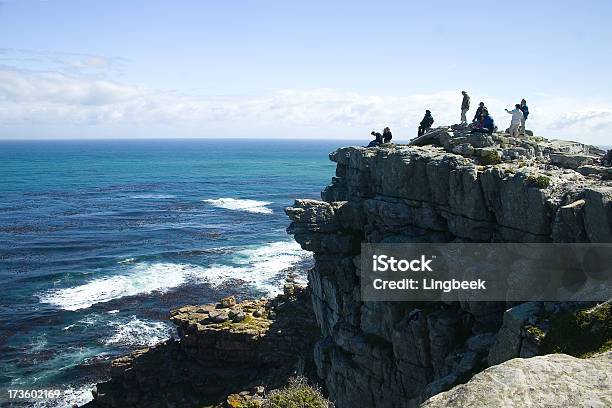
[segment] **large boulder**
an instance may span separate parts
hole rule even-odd
[[[553,354],[525,359],[517,358],[496,366],[491,367],[476,375],[466,384],[459,385],[449,391],[434,396],[421,405],[422,408],[471,408],[494,407],[579,407],[602,408],[612,406],[612,352],[587,359],[581,359],[562,354]]]

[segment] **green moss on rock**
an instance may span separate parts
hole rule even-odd
[[[484,152],[480,160],[482,165],[494,165],[499,164],[502,162],[497,151],[493,150],[489,150]]]
[[[527,334],[532,340],[538,344],[540,344],[543,339],[545,338],[546,334],[542,329],[536,326],[532,325],[528,325],[524,328]]]
[[[542,175],[538,175],[540,176],[528,176],[527,181],[527,185],[531,187],[536,187],[540,189],[544,189],[548,187],[550,184],[550,178],[546,176]]]
[[[593,308],[573,312],[567,312],[551,317],[549,330],[543,340],[542,345],[544,353],[562,353],[584,358],[607,351],[612,349],[612,306],[608,303],[604,303]]]

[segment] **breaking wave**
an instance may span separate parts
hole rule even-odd
[[[37,408],[64,408],[84,405],[85,404],[93,400],[92,390],[96,387],[96,383],[90,383],[80,386],[68,386],[62,390],[61,398],[44,401],[38,401],[33,404],[32,407]]]
[[[295,242],[276,242],[258,248],[246,249],[237,252],[231,260],[236,266],[216,264],[204,270],[200,278],[206,280],[213,285],[220,285],[230,279],[239,280],[269,295],[274,295],[282,292],[282,285],[286,273],[310,257],[309,253],[305,251]],[[303,271],[295,271],[302,278],[304,282],[305,275]]]
[[[66,310],[76,310],[86,308],[98,303],[107,302],[121,297],[132,296],[158,291],[163,291],[186,283],[189,276],[197,266],[167,263],[143,264],[135,264],[127,274],[98,278],[78,286],[48,291],[38,296],[41,302],[51,304]]]
[[[252,213],[271,214],[273,213],[272,209],[265,207],[273,203],[269,202],[247,199],[221,198],[218,199],[206,199],[202,201],[216,207],[231,210],[248,212]]]
[[[127,322],[125,319],[109,322],[108,325],[113,329],[114,333],[104,341],[104,345],[139,346],[152,346],[171,337],[174,332],[173,327],[165,322],[159,321],[142,320],[133,315]]]
[[[287,272],[309,258],[310,254],[300,248],[299,243],[284,241],[267,244],[260,247],[243,249],[236,252],[228,260],[227,264],[214,264],[206,267],[192,264],[160,263],[138,263],[130,266],[126,274],[97,278],[78,286],[47,291],[38,295],[39,300],[66,310],[77,310],[87,308],[93,305],[124,297],[165,291],[189,283],[193,284],[208,283],[214,286],[218,286],[229,280],[240,280],[254,288],[271,295],[281,292],[283,279]]]

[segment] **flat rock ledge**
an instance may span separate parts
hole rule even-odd
[[[423,404],[421,408],[471,408],[494,407],[576,407],[603,408],[612,406],[612,351],[589,359],[581,359],[563,354],[553,354],[525,359],[517,358],[489,368],[477,374],[468,382],[431,398]]]

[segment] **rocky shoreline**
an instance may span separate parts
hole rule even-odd
[[[177,327],[178,337],[114,360],[110,368],[110,380],[99,384],[93,393],[94,399],[87,407],[121,408],[130,407],[200,407],[204,406],[235,407],[248,400],[260,401],[265,391],[283,386],[292,375],[310,375],[314,368],[311,350],[320,333],[313,318],[308,290],[292,283],[286,283],[284,293],[273,299],[246,300],[238,303],[234,297],[226,297],[216,304],[186,306],[172,310],[170,319]]]
[[[473,134],[463,127],[440,127],[406,145],[382,145],[376,148],[342,147],[329,155],[337,164],[335,176],[321,194],[323,200],[297,200],[286,212],[292,222],[288,229],[303,248],[314,253],[315,265],[308,273],[309,286],[306,290],[288,282],[284,294],[275,299],[235,302],[231,297],[216,305],[188,306],[174,310],[170,318],[178,327],[179,338],[113,361],[110,381],[99,384],[89,407],[214,406],[246,407],[248,402],[261,405],[267,390],[283,386],[291,375],[306,374],[314,383],[320,383],[338,408],[361,407],[401,408],[451,406],[489,406],[507,398],[520,406],[563,406],[585,398],[596,406],[612,405],[612,353],[603,354],[612,347],[612,316],[609,303],[565,302],[365,302],[360,299],[360,247],[362,243],[400,242],[435,243],[458,242],[499,242],[612,243],[612,168],[600,164],[604,151],[581,143],[550,140],[533,136],[512,138],[505,134]],[[524,382],[509,382],[487,395],[496,380],[510,373],[522,373]],[[592,373],[597,380],[581,381],[580,370]],[[533,378],[541,378],[544,383],[534,389]],[[560,352],[584,358],[579,359],[561,354],[535,357]]]

